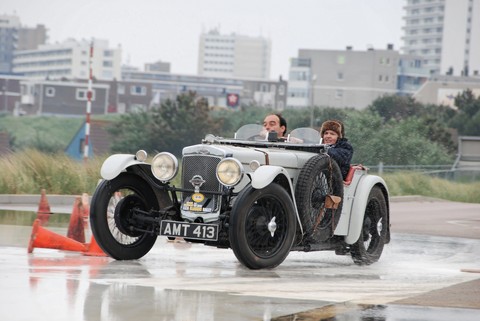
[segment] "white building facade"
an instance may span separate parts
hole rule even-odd
[[[268,79],[270,76],[271,52],[271,40],[261,37],[251,37],[234,34],[228,35],[222,35],[216,29],[200,35],[199,48],[198,75],[225,77],[255,78],[262,79]]]
[[[366,107],[377,98],[383,95],[397,94],[397,80],[400,55],[390,44],[386,50],[371,49],[364,51],[355,51],[350,46],[345,50],[326,50],[300,49],[297,57],[291,60],[288,89],[287,108],[295,109],[316,106],[333,107],[337,108],[352,107],[358,109],[362,109]]]
[[[423,56],[423,65],[429,68],[431,75],[476,76],[480,76],[480,0],[406,0],[405,12],[404,43],[403,52],[406,54]]]
[[[36,50],[24,50],[15,52],[13,62],[13,73],[32,78],[38,78],[59,79],[63,78],[72,79],[88,79],[90,75],[90,52],[91,42],[84,40],[80,41],[72,40],[68,40],[62,43],[41,45]],[[106,80],[120,79],[121,75],[121,48],[110,48],[106,40],[94,39],[93,44],[92,71],[93,76],[97,79]]]

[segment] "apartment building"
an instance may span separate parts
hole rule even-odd
[[[253,37],[235,34],[226,35],[222,35],[216,28],[206,33],[202,33],[200,36],[199,46],[198,75],[207,76],[249,78],[270,79],[271,50],[271,41],[263,37]]]
[[[15,15],[0,15],[0,74],[12,74],[12,64],[15,50],[35,49],[40,45],[45,43],[47,39],[47,31],[44,25],[38,25],[34,28],[26,27],[22,26],[19,17]]]
[[[16,74],[31,78],[56,79],[88,79],[90,74],[90,52],[92,41],[83,40],[79,41],[70,39],[60,43],[40,45],[37,49],[16,51],[14,54],[12,71]],[[96,79],[107,80],[120,79],[121,75],[121,48],[110,48],[107,40],[95,39],[93,42],[93,57],[91,58],[93,75]]]
[[[351,107],[362,110],[380,96],[396,94],[405,95],[412,95],[428,78],[428,73],[424,68],[420,57],[411,55],[402,55],[394,49],[393,45],[388,44],[386,49],[378,49],[370,48],[366,50],[355,50],[349,46],[344,50],[330,50],[300,49],[297,57],[291,59],[288,89],[287,108],[303,108],[311,106],[338,107],[338,108]]]
[[[421,56],[423,65],[427,67],[431,75],[468,76],[480,77],[480,0],[406,0],[404,21],[405,19],[402,53]]]
[[[349,47],[345,50],[322,50],[300,49],[296,60],[296,64],[290,72],[287,104],[288,108],[300,108],[308,106],[351,107],[359,109],[365,108],[375,99],[385,94],[395,94],[397,90],[397,70],[400,57],[399,53],[390,46],[385,50],[376,50],[356,51]]]
[[[0,15],[0,73],[7,74],[11,73],[11,65],[13,58],[13,53],[16,47],[16,44],[18,37],[17,33],[20,26],[20,21],[18,17],[14,16]]]

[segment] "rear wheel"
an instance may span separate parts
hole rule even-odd
[[[378,261],[382,253],[386,240],[388,229],[388,213],[387,206],[384,194],[378,186],[374,186],[370,192],[368,199],[361,232],[358,240],[351,248],[351,255],[354,262],[359,265],[368,265]]]
[[[291,249],[294,240],[296,229],[296,219],[294,206],[290,196],[284,188],[277,184],[273,183],[262,189],[255,189],[250,186],[245,188],[239,195],[233,207],[230,218],[229,238],[231,247],[238,260],[247,267],[251,269],[272,268],[277,266],[283,262]]]
[[[132,218],[132,210],[137,209],[145,211],[152,209],[158,209],[158,204],[157,199],[153,191],[150,187],[143,179],[136,175],[128,173],[123,173],[111,180],[105,180],[100,183],[92,197],[90,215],[90,221],[94,238],[103,251],[112,257],[119,260],[128,260],[141,258],[150,251],[156,241],[157,235],[153,233],[145,232],[146,230],[153,231],[153,227],[144,223],[140,223]]]
[[[339,168],[336,162],[326,155],[318,155],[309,159],[300,172],[295,193],[297,205],[302,223],[308,237],[314,242],[322,242],[332,237],[336,226],[340,218],[343,201],[339,204],[338,209],[325,209],[325,200],[328,193],[343,198],[343,179]],[[329,192],[330,186],[332,190]]]

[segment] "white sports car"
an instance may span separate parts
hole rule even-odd
[[[233,140],[207,134],[201,144],[184,147],[181,162],[169,152],[158,153],[148,164],[146,152],[139,150],[136,155],[116,154],[106,159],[101,170],[102,180],[92,197],[90,215],[93,234],[100,247],[113,258],[123,260],[140,258],[149,252],[159,235],[224,248],[231,248],[239,261],[250,269],[272,268],[282,263],[291,251],[333,250],[340,255],[350,254],[355,263],[362,265],[374,263],[380,258],[384,245],[390,241],[389,196],[387,186],[382,178],[367,173],[367,169],[361,165],[353,166],[344,182],[336,162],[327,155],[328,146],[322,144],[319,132],[309,128],[295,129],[286,139],[279,139],[272,133],[263,136],[261,125],[245,125],[237,131]],[[174,186],[172,180],[181,171],[180,186]]]

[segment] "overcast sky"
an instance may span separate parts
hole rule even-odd
[[[171,72],[185,74],[197,74],[197,68],[199,35],[217,26],[222,34],[235,33],[250,36],[264,36],[272,41],[271,78],[275,79],[281,74],[284,78],[288,78],[289,58],[297,56],[299,49],[343,49],[347,46],[353,46],[354,50],[364,50],[368,47],[383,49],[391,42],[397,50],[402,45],[401,41],[405,0],[136,0],[1,0],[0,14],[17,14],[24,26],[33,27],[37,24],[44,24],[48,28],[49,42],[57,42],[72,38],[79,40],[96,38],[109,40],[111,47],[122,46],[123,62],[142,68],[144,63],[160,60],[171,62]]]

